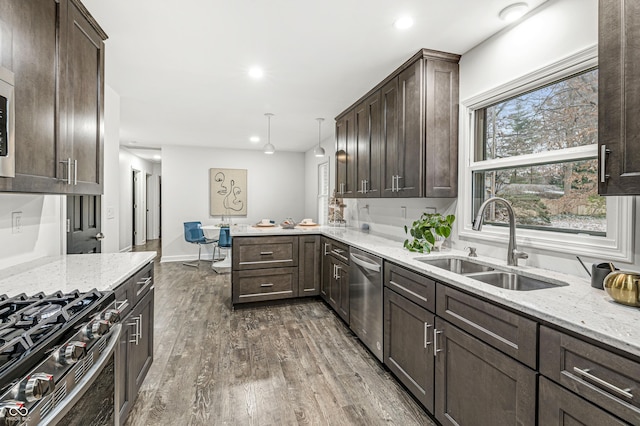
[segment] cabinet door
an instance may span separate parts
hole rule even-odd
[[[434,409],[434,378],[433,331],[435,316],[430,312],[385,287],[384,292],[384,363],[409,390],[424,406],[432,414]]]
[[[299,236],[299,258],[298,269],[299,273],[298,286],[298,297],[309,296],[314,296],[319,294],[320,290],[320,282],[321,278],[320,269],[321,265],[320,250],[320,236],[317,235]]]
[[[0,190],[5,191],[36,192],[59,192],[63,190],[63,184],[57,179],[58,167],[57,151],[59,142],[55,111],[57,103],[56,81],[57,75],[56,63],[58,15],[60,4],[54,0],[35,0],[29,1],[12,0],[0,2],[2,53],[0,57],[0,65],[14,73],[15,113],[15,178],[0,178]]]
[[[599,195],[640,195],[640,121],[638,117],[640,110],[640,50],[637,46],[640,42],[640,1],[599,0],[599,33],[598,54],[599,78],[598,137],[600,168]]]
[[[341,262],[337,262],[337,273],[336,277],[338,281],[339,292],[340,294],[338,306],[338,313],[343,320],[349,325],[350,319],[350,307],[349,284],[349,267]]]
[[[101,194],[103,182],[103,139],[104,57],[104,47],[103,38],[107,37],[93,25],[85,8],[76,0],[67,0],[67,14],[63,17],[60,35],[60,60],[61,66],[60,84],[61,136],[65,142],[60,151],[60,159],[72,159],[73,192],[85,194]]]
[[[539,425],[571,426],[581,425],[588,426],[599,426],[603,425],[612,426],[619,425],[621,426],[626,424],[610,414],[576,395],[566,390],[547,379],[541,376],[539,385]]]
[[[129,413],[135,398],[132,392],[134,391],[132,375],[133,370],[128,366],[132,359],[131,354],[132,343],[131,342],[133,333],[136,331],[137,322],[132,321],[131,316],[127,316],[122,319],[122,329],[118,349],[118,366],[116,370],[118,376],[116,380],[116,393],[117,405],[119,412],[120,424],[123,424]]]
[[[355,115],[354,110],[352,110],[336,121],[336,139],[337,143],[336,162],[336,192],[339,196],[346,197],[355,197],[356,178],[355,173]]]
[[[536,373],[518,362],[443,320],[437,317],[434,342],[436,373],[435,416],[442,425],[490,425],[494,426],[507,425],[534,425],[536,418]]]
[[[140,325],[134,327],[131,338],[130,361],[128,365],[131,370],[130,375],[132,387],[131,394],[136,395],[153,361],[153,335],[154,313],[154,289],[152,288],[142,299],[136,306],[131,315],[129,322],[136,322]]]
[[[424,121],[423,60],[419,60],[401,73],[398,78],[399,100],[399,130],[398,143],[396,148],[398,153],[398,173],[396,179],[397,193],[399,197],[421,197],[423,192],[424,136]]]
[[[426,60],[426,121],[425,125],[426,137],[425,145],[426,149],[425,168],[425,197],[457,197],[458,161],[458,64],[453,62],[433,60]]]
[[[381,112],[380,91],[376,92],[355,108],[355,127],[356,161],[356,190],[358,198],[369,197],[380,197],[381,192],[380,188],[381,172],[380,168],[381,158],[380,150],[381,146],[381,124],[382,116]]]
[[[380,91],[382,115],[381,142],[381,175],[382,197],[389,197],[396,196],[395,187],[395,176],[399,174],[398,145],[398,78],[396,77],[386,84]]]
[[[339,312],[340,300],[342,294],[340,290],[339,264],[334,257],[330,257],[330,263],[331,267],[330,269],[331,277],[329,283],[328,299],[329,303],[336,312]]]
[[[328,254],[330,250],[331,244],[328,239],[322,237],[322,272],[320,290],[320,295],[325,302],[329,303],[329,298],[331,281],[332,277],[333,268],[331,258]]]

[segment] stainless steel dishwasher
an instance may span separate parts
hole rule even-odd
[[[350,327],[360,339],[379,360],[383,362],[383,288],[382,259],[378,257],[352,247],[350,253],[349,286],[350,308]]]

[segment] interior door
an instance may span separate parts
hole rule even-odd
[[[102,238],[101,229],[101,196],[95,195],[69,195],[67,198],[67,254],[96,253],[101,252],[101,242]]]

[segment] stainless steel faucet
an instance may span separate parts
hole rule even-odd
[[[484,218],[484,212],[487,206],[492,203],[501,202],[506,206],[509,218],[509,240],[507,258],[507,264],[511,266],[517,266],[517,259],[528,259],[528,254],[517,249],[515,230],[515,213],[510,203],[506,199],[499,197],[494,197],[486,200],[480,207],[472,228],[477,231],[481,231]]]

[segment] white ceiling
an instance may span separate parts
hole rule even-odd
[[[319,2],[295,0],[184,0],[179,2],[164,0],[83,0],[84,4],[109,35],[106,45],[106,81],[121,97],[121,145],[136,141],[136,147],[160,147],[166,145],[182,145],[261,150],[267,139],[267,120],[263,113],[272,112],[271,139],[277,150],[306,151],[319,141],[317,117],[324,117],[323,139],[333,136],[333,118],[421,48],[426,48],[462,54],[505,27],[507,23],[498,18],[498,12],[515,0],[326,0]],[[394,19],[407,13],[416,21],[413,27],[401,33],[393,27]],[[267,75],[260,81],[251,80],[246,73],[252,65],[262,65]],[[527,0],[532,9],[546,0]],[[248,141],[251,135],[261,136],[259,144]]]

